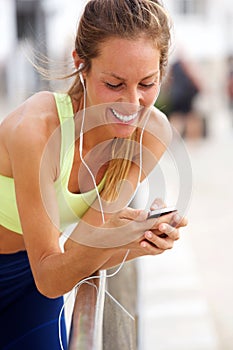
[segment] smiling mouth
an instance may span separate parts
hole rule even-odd
[[[118,113],[115,109],[111,108],[111,110],[115,118],[116,118],[123,123],[128,123],[132,121],[137,118],[138,114],[138,112],[128,115],[124,115],[120,113]]]

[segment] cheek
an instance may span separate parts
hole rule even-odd
[[[154,105],[158,97],[159,93],[159,88],[157,88],[157,89],[150,92],[145,93],[144,96],[144,101],[146,106],[149,106]]]
[[[99,88],[97,93],[98,97],[99,103],[111,103],[117,101],[118,97],[118,94],[115,92],[108,89],[105,88],[107,87],[101,87],[103,88]]]
[[[90,89],[87,89],[87,91],[88,99],[94,103],[99,103],[97,104],[105,103],[110,101],[114,101],[114,93],[105,87],[101,85],[97,85],[95,86],[90,86]]]

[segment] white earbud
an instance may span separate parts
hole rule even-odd
[[[84,62],[80,63],[78,69],[80,69],[80,70],[84,67],[84,63],[82,63]]]
[[[85,85],[83,76],[81,70],[79,73],[80,80],[84,88]],[[81,63],[78,68],[78,70],[80,70],[84,67],[84,63]]]

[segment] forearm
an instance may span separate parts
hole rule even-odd
[[[103,267],[111,257],[113,253],[111,249],[94,248],[75,244],[76,245],[70,244],[63,254],[62,252],[46,256],[41,262],[35,278],[37,286],[41,293],[48,297],[53,298],[63,295],[71,290],[81,280],[93,274]]]
[[[118,250],[120,251],[114,253],[100,268],[100,269],[104,269],[103,270],[115,267],[119,265],[124,261],[129,261],[139,257],[143,255],[142,252],[137,251],[133,251],[125,249]]]
[[[103,227],[96,227],[89,224],[82,220],[73,231],[64,246],[65,252],[61,252],[60,248],[54,238],[54,242],[50,242],[51,251],[46,245],[46,254],[39,258],[39,263],[37,259],[34,264],[34,275],[37,286],[41,293],[49,297],[56,297],[64,294],[71,290],[79,281],[91,275],[97,271],[109,268],[120,264],[123,260],[130,245],[125,243],[135,237],[141,236],[145,228],[145,219],[140,222],[135,220],[134,216],[138,219],[139,213],[131,209],[126,209],[122,213],[117,215]],[[138,242],[131,242],[133,253],[129,253],[126,260],[131,260],[134,258],[142,255],[142,250],[138,249]],[[131,218],[125,223],[127,215]],[[119,246],[119,241],[126,245]],[[145,217],[148,213],[143,213]],[[34,254],[38,256],[35,250]]]

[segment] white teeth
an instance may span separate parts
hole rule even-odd
[[[115,117],[121,121],[122,122],[127,123],[131,121],[137,117],[138,113],[137,111],[136,113],[129,115],[123,115],[117,112],[115,111],[117,110],[112,109],[111,110]]]

